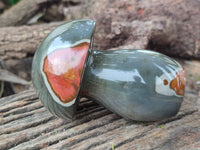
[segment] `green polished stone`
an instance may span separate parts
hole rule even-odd
[[[126,118],[142,121],[154,121],[159,120],[173,116],[177,113],[183,100],[185,83],[184,78],[184,70],[179,63],[165,55],[155,52],[147,50],[120,50],[96,51],[92,49],[92,37],[95,26],[95,22],[87,19],[82,19],[65,23],[51,32],[41,44],[34,57],[32,71],[32,77],[34,86],[43,104],[56,116],[66,119],[72,119],[76,113],[77,106],[79,103],[79,98],[84,96],[90,98],[104,106],[108,109]],[[80,73],[81,81],[75,96],[74,103],[71,103],[60,101],[58,94],[53,89],[44,74],[44,59],[48,56],[62,49],[72,48],[84,42],[90,43],[86,59],[83,60],[77,56],[71,60],[61,58],[62,55],[58,55],[52,62],[61,61],[62,72],[67,72],[62,65],[68,65],[75,61],[84,61],[84,65]],[[62,81],[67,83],[73,81],[73,75],[67,75],[62,76],[66,77],[66,81]],[[72,53],[65,51],[66,58],[71,57]],[[62,89],[68,93],[68,87]],[[59,87],[57,81],[54,85]],[[53,69],[59,72],[59,68]],[[56,78],[56,72],[52,78]],[[55,63],[49,66],[56,66]],[[72,86],[76,86],[73,83]]]

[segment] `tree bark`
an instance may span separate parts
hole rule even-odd
[[[147,44],[146,48],[155,50],[170,55],[186,58],[192,58],[199,59],[200,55],[200,21],[196,18],[200,18],[200,1],[192,0],[191,1],[185,0],[167,0],[163,1],[153,0],[148,1],[144,0],[139,1],[135,0],[126,1],[122,0],[115,1],[115,0],[103,0],[92,4],[92,7],[86,7],[90,14],[94,18],[98,21],[97,32],[96,36],[97,42],[101,43],[100,49],[108,49],[120,46],[120,47],[133,49],[138,47],[141,48],[139,44]],[[138,35],[142,34],[143,35],[149,26],[148,21],[152,21],[156,17],[160,23],[156,23],[152,24],[153,28],[154,28],[151,33],[147,40],[142,39],[142,41],[138,40]],[[125,26],[119,25],[123,23],[133,24],[133,28],[129,26],[129,29]],[[162,27],[169,25],[168,29],[164,29],[164,33]],[[161,25],[161,33],[158,32]],[[163,17],[165,20],[161,21]]]
[[[74,6],[67,7],[64,12],[68,20],[80,18],[92,18],[97,21],[95,36],[94,48],[102,50],[121,48],[137,49],[135,48],[146,49],[152,49],[166,54],[172,56],[176,56],[189,59],[200,59],[200,23],[198,18],[200,18],[200,10],[199,8],[200,2],[195,0],[188,1],[186,0],[178,1],[180,0],[152,1],[150,2],[145,0],[139,1],[134,0],[128,1],[118,0],[120,1],[108,0],[97,1],[95,0],[85,0],[80,3],[75,1],[76,5]],[[0,31],[0,58],[5,60],[6,59],[15,58],[20,59],[33,54],[41,41],[46,35],[60,23],[51,23],[49,24],[17,27],[1,28]],[[47,2],[50,0],[38,0],[38,3]],[[39,5],[35,5],[37,1],[32,1],[29,3],[34,3],[35,7]],[[20,4],[17,5],[12,9],[16,9]],[[18,14],[17,11],[12,11],[12,13]]]
[[[0,27],[14,26],[19,25],[25,24],[28,20],[34,16],[39,10],[40,12],[46,3],[46,5],[47,7],[50,2],[55,2],[55,0],[25,0],[21,0],[18,4],[12,7],[3,13],[0,17]],[[57,1],[59,0],[56,0]]]
[[[151,19],[148,21],[140,21],[136,20],[131,23],[127,22],[111,22],[109,34],[108,32],[106,36],[101,30],[102,24],[99,23],[99,20],[97,20],[97,28],[95,32],[95,37],[94,48],[98,50],[115,49],[148,49],[155,50],[168,55],[172,56],[176,56],[186,58],[200,59],[200,51],[199,42],[194,39],[191,34],[189,30],[185,30],[184,25],[179,22],[163,17],[156,17]],[[46,24],[38,25],[26,26],[14,27],[10,27],[0,28],[0,57],[2,60],[15,59],[20,59],[25,58],[29,56],[33,56],[34,53],[41,42],[45,37],[48,33],[56,27],[65,22],[59,22],[55,23]],[[107,27],[103,28],[106,32]]]
[[[27,57],[29,55],[33,55],[37,48],[40,43],[49,32],[62,23],[62,22],[58,23],[55,23],[38,25],[28,26],[12,27],[8,27],[0,28],[0,59],[4,60],[11,59],[19,59]]]

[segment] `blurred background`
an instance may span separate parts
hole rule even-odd
[[[8,96],[32,88],[31,79],[31,65],[34,54],[41,42],[49,32],[62,23],[75,19],[85,18],[94,19],[97,23],[94,38],[94,49],[98,50],[119,49],[148,49],[160,52],[174,58],[181,63],[186,70],[186,93],[191,93],[200,96],[200,0],[145,0],[94,0],[1,0],[0,3],[0,97]]]

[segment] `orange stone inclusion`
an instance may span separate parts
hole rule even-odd
[[[164,78],[163,83],[164,85],[168,85],[168,81],[165,79]]]
[[[54,51],[45,57],[43,67],[43,71],[45,74],[51,88],[54,93],[63,103],[67,103],[73,101],[77,96],[81,80],[82,73],[84,65],[87,55],[89,47],[89,43],[85,42],[70,48],[62,49],[58,49]]]
[[[177,73],[175,78],[170,82],[170,89],[174,90],[175,91],[177,95],[184,96],[185,88],[185,70],[183,70]]]

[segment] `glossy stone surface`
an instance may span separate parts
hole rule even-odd
[[[91,42],[93,31],[95,27],[95,22],[87,19],[82,19],[66,23],[58,27],[49,34],[39,47],[34,57],[32,69],[32,78],[33,84],[44,106],[50,110],[56,116],[66,119],[72,119],[76,112],[77,106],[79,103],[79,98],[83,96],[89,97],[106,107],[108,109],[126,118],[142,121],[152,121],[159,120],[173,116],[177,113],[183,100],[185,84],[185,80],[184,71],[180,64],[168,57],[159,53],[146,50],[120,50],[98,51],[92,50]]]
[[[69,118],[73,118],[76,111],[77,104],[79,99],[79,93],[84,67],[85,62],[87,58],[90,45],[91,39],[95,25],[94,21],[86,19],[80,19],[82,20],[77,20],[66,23],[58,27],[49,34],[44,40],[41,44],[36,53],[34,57],[32,68],[32,76],[33,84],[43,104],[55,115],[66,119]]]
[[[146,121],[153,121],[162,119],[170,117],[177,113],[183,100],[185,83],[184,75],[184,71],[182,67],[177,62],[166,56],[159,53],[154,52],[145,50],[118,50],[112,51],[94,51],[90,56],[85,73],[84,79],[84,83],[82,85],[82,95],[95,99],[98,103],[102,104],[107,108],[112,111],[122,116],[133,120]]]
[[[43,72],[45,73],[45,77],[48,81],[48,83],[55,94],[59,99],[61,102],[66,103],[73,102],[76,98],[77,97],[81,79],[82,75],[83,67],[84,66],[88,51],[89,47],[89,43],[85,42],[70,48],[62,49],[56,49],[56,50],[45,57],[43,65]]]

